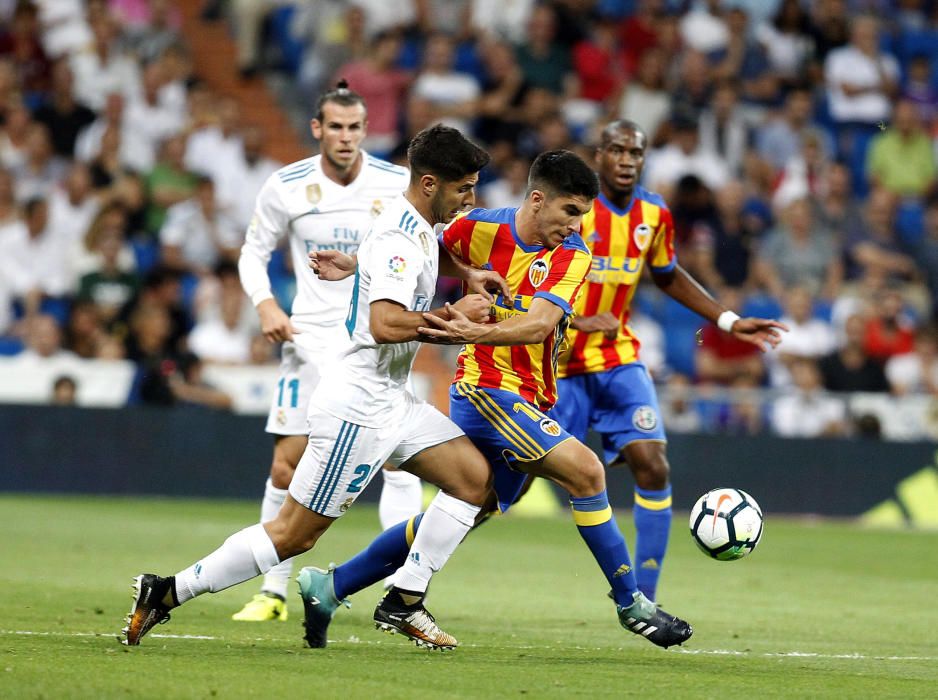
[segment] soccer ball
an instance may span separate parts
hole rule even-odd
[[[763,513],[756,501],[747,493],[741,490],[732,488],[717,488],[709,491],[699,498],[691,512],[689,522],[691,534],[698,547],[709,556],[721,561],[729,561],[741,558],[749,554],[758,544],[763,532]]]

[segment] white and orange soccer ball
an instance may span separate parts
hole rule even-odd
[[[698,547],[709,556],[721,561],[730,561],[742,558],[752,552],[758,544],[763,532],[764,520],[762,510],[756,501],[746,492],[733,488],[718,488],[709,491],[699,498],[691,511],[689,522],[691,534]]]

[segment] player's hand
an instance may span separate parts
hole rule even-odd
[[[467,288],[469,292],[482,295],[488,298],[489,302],[493,301],[492,292],[500,293],[508,303],[512,303],[512,295],[506,280],[496,271],[474,268],[470,268],[467,273],[466,280]]]
[[[431,313],[423,313],[424,319],[430,324],[425,327],[418,327],[417,331],[422,342],[446,344],[461,344],[474,342],[479,328],[484,328],[484,326],[473,322],[464,314],[448,302],[444,307],[450,316],[448,320]]]
[[[469,294],[461,298],[450,307],[459,311],[463,314],[471,321],[477,323],[483,323],[487,322],[490,316],[492,296],[487,294]]]
[[[261,332],[268,341],[273,343],[293,340],[293,334],[300,332],[293,328],[288,316],[273,299],[266,299],[258,304],[257,310],[261,326]]]
[[[357,258],[337,250],[323,250],[319,251],[310,251],[309,256],[309,266],[319,278],[328,281],[336,281],[344,279],[354,274],[357,266]]]
[[[775,347],[782,341],[781,331],[790,331],[786,325],[776,320],[751,317],[737,319],[732,326],[732,335],[742,341],[755,345],[763,352]]]
[[[571,325],[577,330],[590,333],[601,332],[608,339],[614,339],[618,336],[621,326],[620,320],[613,314],[607,311],[597,315],[589,316],[578,316],[574,318]]]

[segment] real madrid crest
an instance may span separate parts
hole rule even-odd
[[[637,246],[642,251],[646,250],[651,239],[652,231],[650,226],[646,223],[638,224],[633,231],[633,237]]]
[[[320,202],[322,195],[321,188],[318,183],[314,183],[306,186],[306,195],[309,202],[314,205],[318,204]]]
[[[548,264],[542,259],[537,259],[530,266],[528,274],[529,280],[532,286],[536,288],[546,279],[549,269]]]
[[[376,218],[383,210],[384,206],[381,200],[377,199],[373,201],[370,213],[373,218]]]

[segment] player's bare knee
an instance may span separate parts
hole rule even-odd
[[[569,474],[569,489],[572,496],[578,498],[585,498],[598,494],[606,488],[605,473],[603,465],[591,452],[589,457],[582,459]]]
[[[636,485],[640,488],[652,490],[658,490],[666,488],[669,482],[670,474],[670,468],[663,445],[642,452],[641,454],[631,458],[629,462],[634,476]]]

